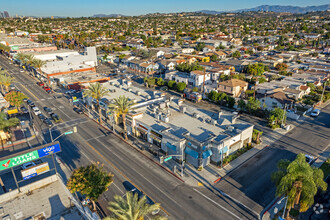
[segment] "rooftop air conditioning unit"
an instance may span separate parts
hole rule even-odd
[[[228,131],[232,132],[236,129],[232,126],[228,126],[227,129]]]
[[[193,117],[196,118],[200,117],[199,116],[199,114],[197,113],[193,113]]]
[[[151,96],[149,95],[148,94],[147,99],[151,99]]]
[[[138,91],[137,90],[136,95],[140,96],[138,95],[141,95],[141,93],[142,92]]]

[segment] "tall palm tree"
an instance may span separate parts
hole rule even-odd
[[[137,193],[133,194],[132,192],[127,192],[126,195],[126,199],[121,196],[117,195],[114,197],[116,201],[108,203],[111,205],[107,208],[114,214],[112,215],[114,216],[105,218],[105,220],[113,219],[128,220],[143,220],[146,215],[150,214],[154,211],[159,210],[160,206],[161,205],[157,203],[152,205],[149,205],[145,202],[147,201],[145,196],[139,199]],[[165,218],[157,218],[160,219],[167,219]]]
[[[31,65],[36,68],[38,69],[40,75],[41,74],[42,76],[42,72],[41,67],[45,65],[46,63],[45,61],[38,59],[34,59],[33,58],[32,63]]]
[[[86,97],[90,97],[96,100],[97,104],[97,106],[99,113],[99,121],[101,125],[102,123],[101,115],[101,111],[100,104],[99,104],[101,97],[102,99],[105,95],[109,94],[109,91],[98,82],[97,82],[93,84],[90,84],[89,88],[83,92],[83,96]]]
[[[132,108],[134,104],[134,102],[127,97],[123,96],[118,96],[120,97],[116,98],[113,99],[114,103],[109,104],[108,107],[108,112],[113,112],[117,115],[114,116],[118,117],[122,116],[123,122],[125,139],[127,140],[128,139],[127,135],[126,126],[126,115]]]
[[[9,91],[9,87],[15,80],[13,77],[5,74],[5,76],[4,74],[1,78],[1,83],[5,88],[5,92],[8,92]]]
[[[5,76],[7,75],[7,71],[3,70],[0,70],[0,85],[2,94],[4,94],[4,88]]]
[[[26,54],[22,53],[17,53],[15,56],[15,58],[19,60],[21,65],[23,65],[26,61]]]
[[[272,174],[272,179],[275,183],[277,187],[276,192],[276,196],[281,196],[284,194],[287,198],[287,210],[288,208],[287,217],[291,209],[295,206],[299,204],[300,212],[304,212],[308,210],[310,206],[314,203],[314,198],[319,188],[324,191],[327,189],[327,183],[323,181],[324,175],[322,169],[313,168],[306,162],[305,155],[301,153],[297,155],[296,159],[291,163],[287,160],[283,160],[279,161],[278,166],[278,170]]]

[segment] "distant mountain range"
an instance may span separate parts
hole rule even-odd
[[[254,8],[246,9],[242,9],[231,11],[222,11],[206,10],[196,11],[200,13],[211,14],[220,14],[226,12],[234,12],[253,11],[263,11],[282,12],[299,13],[303,13],[315,11],[323,11],[330,10],[330,4],[325,4],[327,5],[313,6],[302,7],[296,6],[291,6],[271,5],[262,5]]]
[[[102,14],[96,14],[91,17],[94,17],[100,18],[105,17],[110,17],[114,18],[121,17],[125,17],[125,15],[117,14],[108,14],[110,15]]]

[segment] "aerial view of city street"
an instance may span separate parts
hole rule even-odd
[[[137,0],[114,1],[108,0],[62,1],[24,0],[0,1],[0,219],[5,220],[83,219],[90,220],[148,220],[215,220],[219,219],[296,220],[317,220],[330,219],[330,51],[330,5],[327,0],[276,1],[266,0],[236,1],[210,0],[171,0],[163,1]]]

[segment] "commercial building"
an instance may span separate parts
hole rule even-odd
[[[191,106],[182,99],[169,96],[157,91],[150,91],[131,86],[124,80],[119,81],[113,80],[108,83],[103,84],[111,93],[105,97],[107,102],[111,102],[111,99],[119,96],[124,95],[136,103],[132,111],[127,114],[126,119],[127,134],[138,137],[156,146],[168,155],[178,155],[173,157],[179,159],[184,158],[189,163],[197,168],[206,166],[211,162],[217,164],[221,163],[222,159],[251,142],[253,129],[253,125],[240,121],[237,115],[227,112],[213,112]],[[114,118],[109,119],[114,124]]]

